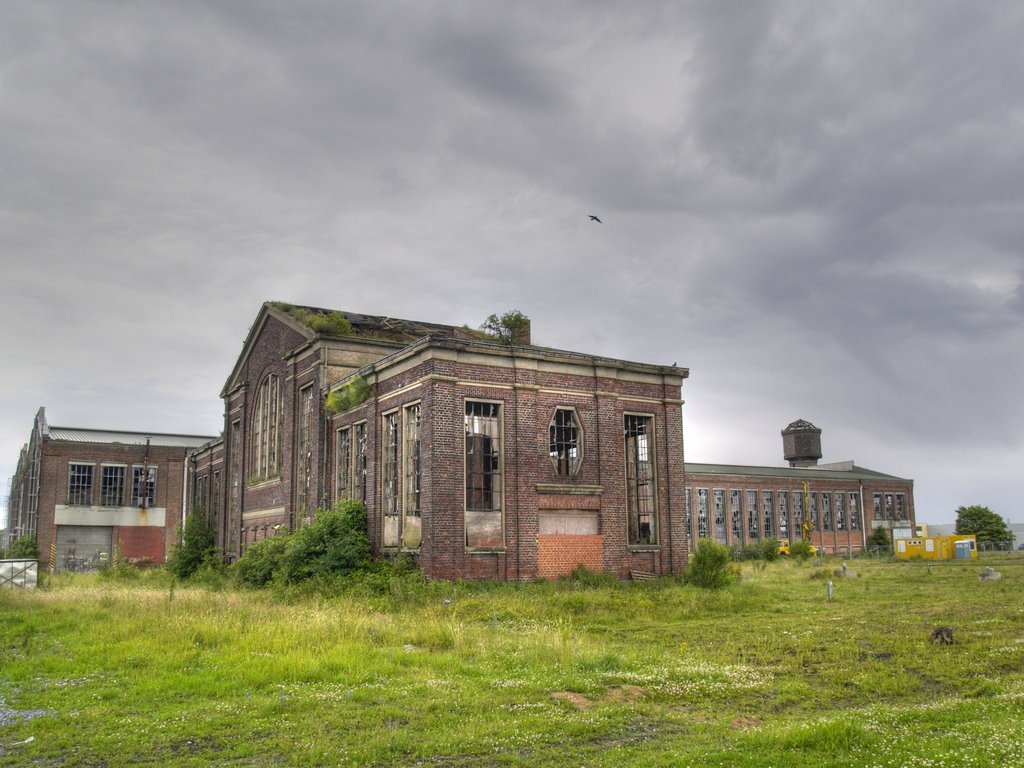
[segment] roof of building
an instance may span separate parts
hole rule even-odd
[[[906,479],[857,466],[851,461],[807,467],[783,467],[716,464],[702,464],[689,462],[685,464],[687,474],[735,475],[740,476],[788,478],[802,481],[814,479],[852,480],[894,480],[909,481]]]
[[[120,431],[49,426],[47,439],[53,441],[100,444],[146,445],[147,439],[153,447],[177,447],[194,448],[202,446],[211,440],[211,436],[204,436]]]

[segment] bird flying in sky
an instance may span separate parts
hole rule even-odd
[[[589,215],[589,219],[598,223],[603,223],[599,217],[595,215]]]

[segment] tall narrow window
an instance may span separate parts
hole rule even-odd
[[[844,507],[844,494],[841,492],[836,492],[834,500],[835,526],[837,531],[846,531],[846,519]]]
[[[337,430],[336,437],[336,499],[348,498],[350,494],[351,470],[351,434],[348,428]]]
[[[858,498],[858,494],[855,492],[850,492],[848,495],[849,506],[850,526],[850,530],[860,530],[860,518]]]
[[[685,514],[685,528],[688,541],[692,535],[692,513],[691,492],[691,488],[687,487],[684,490]]]
[[[794,491],[792,496],[793,502],[794,535],[802,539],[806,536],[804,525],[805,521],[804,516],[804,494],[800,491]]]
[[[873,518],[876,522],[883,518],[882,507],[882,493],[873,493]]]
[[[884,515],[885,519],[890,520],[894,519],[894,495],[891,493],[884,493],[884,502],[885,506]]]
[[[420,439],[421,411],[419,403],[405,407],[403,429],[404,441],[403,460],[404,464],[403,545],[406,549],[419,549],[421,537],[421,443]]]
[[[905,495],[898,492],[895,496],[895,519],[902,520],[907,519]]]
[[[628,532],[628,543],[632,545],[654,544],[658,542],[655,500],[655,483],[653,445],[653,421],[650,416],[624,415],[624,422],[627,492]],[[705,495],[704,525],[707,526],[707,489],[702,489]]]
[[[809,503],[808,512],[808,518],[810,522],[812,530],[820,530],[819,526],[818,509],[818,493],[813,491],[808,494]]]
[[[132,494],[133,505],[137,507],[150,507],[155,506],[157,474],[157,467],[151,465],[145,466],[137,465],[133,467]]]
[[[778,504],[778,532],[779,538],[784,540],[788,538],[789,534],[789,527],[788,492],[779,490],[777,494]]]
[[[214,470],[212,476],[210,495],[209,514],[208,518],[214,525],[219,527],[219,522],[221,507],[221,470]]]
[[[715,538],[716,542],[725,544],[726,540],[725,496],[725,489],[714,489],[713,493],[715,522]]]
[[[747,490],[747,511],[748,535],[750,540],[756,540],[760,538],[759,533],[758,496],[756,490]]]
[[[299,515],[308,518],[312,512],[313,491],[312,487],[313,445],[312,437],[313,425],[313,385],[308,385],[299,392],[299,416],[298,431],[296,443],[296,510]]]
[[[280,378],[273,374],[268,374],[260,385],[254,410],[252,423],[251,462],[250,470],[253,479],[260,480],[278,476],[280,472],[279,461],[281,406]]]
[[[774,519],[775,515],[774,508],[774,495],[772,491],[768,490],[762,492],[764,526],[762,535],[766,538],[774,537]]]
[[[555,412],[549,427],[550,456],[557,475],[565,477],[569,477],[576,474],[580,466],[582,455],[580,444],[580,431],[578,419],[575,410],[568,408],[558,408]]]
[[[381,452],[381,492],[383,519],[383,547],[398,547],[401,539],[399,508],[398,435],[398,424],[397,413],[392,412],[383,416],[382,421]]]
[[[822,529],[825,531],[832,531],[832,525],[831,494],[827,492],[821,492],[821,509]]]
[[[88,506],[92,504],[93,477],[94,468],[93,464],[70,464],[69,471],[68,494],[68,505],[83,506]]]
[[[120,507],[124,502],[125,476],[125,466],[118,466],[102,465],[101,470],[101,506],[112,507]]]
[[[705,488],[697,488],[697,521],[698,539],[709,538],[709,491]]]
[[[367,499],[367,438],[366,423],[362,422],[354,426],[354,469],[353,474],[354,490],[353,497],[365,504]]]
[[[466,545],[472,548],[485,547],[499,547],[503,545],[501,442],[501,408],[499,404],[467,401],[465,408],[465,455]]]
[[[743,526],[741,504],[741,491],[733,488],[730,492],[730,514],[731,518],[733,543],[740,544],[743,540]]]
[[[239,528],[241,517],[241,485],[243,481],[242,472],[243,467],[241,425],[241,420],[234,420],[231,425],[231,431],[229,447],[229,500],[227,540],[225,544],[225,550],[229,555],[234,556],[238,554],[239,537]]]

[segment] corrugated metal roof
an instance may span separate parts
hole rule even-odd
[[[831,469],[819,467],[774,467],[716,464],[701,464],[686,462],[685,466],[687,474],[707,474],[789,478],[803,480],[825,479],[846,480],[852,479],[875,480],[905,480],[905,479],[849,464],[850,469]]]
[[[148,438],[152,447],[174,447],[197,448],[215,438],[211,436],[203,436],[119,431],[49,426],[48,439],[56,441],[101,444],[145,445]]]

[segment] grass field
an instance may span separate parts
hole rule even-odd
[[[854,579],[833,574],[838,561],[744,565],[742,581],[716,593],[673,583],[422,584],[415,575],[370,578],[355,585],[282,593],[172,586],[159,571],[131,582],[85,576],[54,578],[36,592],[0,591],[0,766],[208,766],[347,765],[408,766],[1024,766],[1024,557],[994,554],[970,563],[850,561]],[[928,638],[939,624],[953,628],[954,644],[938,646]],[[1003,573],[1000,582],[980,583],[976,575],[987,564]]]

